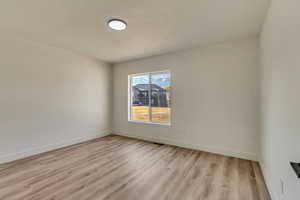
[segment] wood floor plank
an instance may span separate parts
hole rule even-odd
[[[271,200],[258,163],[246,160],[167,145],[161,145],[135,139],[112,135],[52,151],[20,160],[0,165],[0,200],[136,200],[184,200]]]

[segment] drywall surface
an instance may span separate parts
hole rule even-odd
[[[259,108],[258,42],[258,38],[247,38],[249,39],[240,40],[214,45],[209,47],[193,49],[185,51],[113,65],[114,86],[113,99],[114,114],[113,115],[113,132],[119,134],[193,148],[256,160],[258,152]],[[172,80],[172,117],[171,126],[166,126],[128,122],[128,75],[138,73],[166,70],[171,70]]]
[[[300,11],[299,13],[300,2],[293,0],[273,0],[266,20],[263,29],[261,40],[262,96],[262,157],[261,162],[267,183],[272,194],[274,200],[297,200],[300,196],[300,179],[298,179],[289,164],[290,161],[300,162],[300,149],[299,145],[300,137],[300,125],[299,121],[300,117],[300,94],[298,90],[300,83],[300,58],[299,54],[300,50]]]
[[[0,50],[0,162],[5,162],[71,144],[107,134],[110,129],[111,115],[111,81],[112,79],[111,66],[96,60],[78,55],[65,50],[53,47],[40,45],[23,39],[16,36],[10,37],[1,35],[0,42],[1,43]]]

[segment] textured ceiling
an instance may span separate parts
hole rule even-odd
[[[270,0],[26,0],[25,0],[0,0],[0,30],[11,35],[20,34],[28,39],[47,44],[71,50],[84,55],[95,57],[108,62],[118,62],[165,53],[182,49],[239,38],[258,35]],[[115,17],[124,19],[128,24],[128,28],[122,32],[116,32],[108,29],[106,21]]]

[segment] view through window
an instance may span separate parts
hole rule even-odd
[[[134,121],[148,122],[166,124],[170,124],[171,113],[170,100],[171,81],[170,72],[165,71],[163,72],[158,72],[148,73],[142,74],[130,75],[129,79],[130,83],[130,99],[129,120]]]

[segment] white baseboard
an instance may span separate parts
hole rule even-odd
[[[53,150],[72,145],[76,144],[90,140],[110,135],[110,131],[106,130],[108,131],[103,131],[102,133],[90,135],[73,139],[68,141],[64,141],[57,143],[51,144],[44,146],[33,148],[27,149],[21,152],[18,152],[5,155],[0,155],[0,164],[5,163],[24,158],[35,155]]]
[[[177,146],[186,148],[198,150],[208,152],[224,155],[229,156],[235,157],[248,160],[257,161],[258,161],[258,156],[254,154],[245,152],[238,152],[230,150],[220,149],[222,148],[211,147],[199,144],[190,144],[173,140],[158,138],[150,137],[146,137],[138,135],[130,134],[122,132],[113,132],[113,134],[118,135],[134,138],[140,139],[148,141]]]
[[[259,160],[260,160],[259,162],[263,176],[268,189],[270,195],[272,200],[278,200],[278,199],[275,195],[274,190],[273,192],[272,181],[270,177],[269,176],[267,172],[266,174],[266,171],[262,162],[260,158]]]

